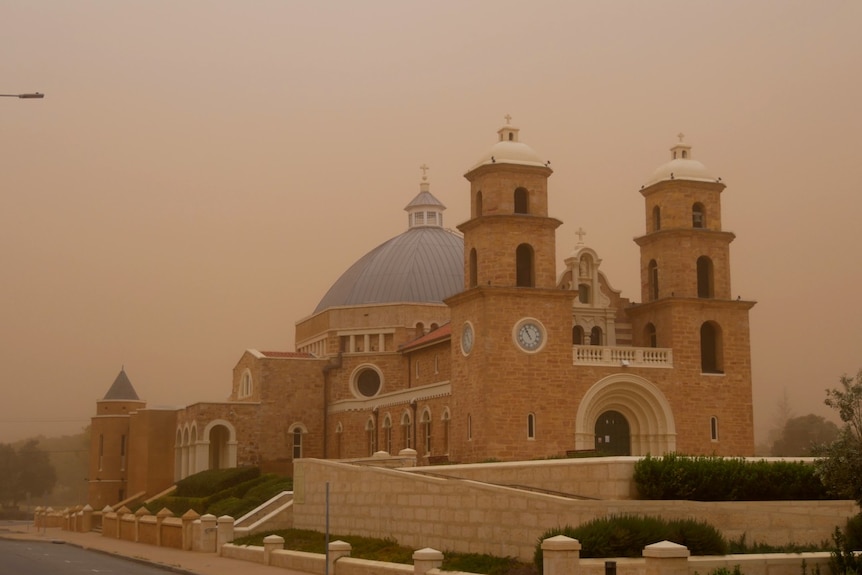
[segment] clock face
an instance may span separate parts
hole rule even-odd
[[[516,333],[516,341],[519,346],[526,351],[536,351],[541,348],[544,342],[544,330],[538,322],[528,321],[524,321],[518,327]]]
[[[461,339],[461,346],[463,355],[468,355],[472,350],[473,345],[474,341],[474,334],[472,325],[467,321],[462,328]]]

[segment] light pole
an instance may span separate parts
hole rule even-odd
[[[13,97],[23,99],[41,99],[45,96],[43,93],[35,92],[33,93],[9,94],[0,94],[0,97]]]

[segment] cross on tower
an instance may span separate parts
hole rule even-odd
[[[579,227],[577,231],[575,233],[578,237],[578,244],[583,244],[583,238],[586,234],[582,227]]]
[[[679,142],[682,143],[684,139],[685,135],[685,134],[681,132],[677,134],[678,139],[679,137]]]
[[[430,168],[425,164],[423,163],[419,168],[422,172],[423,173],[422,178],[423,181],[427,180],[427,170]]]
[[[510,114],[506,114],[504,117],[505,121],[506,119],[506,124],[509,125],[511,121],[512,117]]]

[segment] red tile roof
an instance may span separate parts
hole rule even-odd
[[[446,322],[443,326],[403,345],[398,348],[402,351],[405,351],[426,345],[427,344],[451,337],[451,324]]]

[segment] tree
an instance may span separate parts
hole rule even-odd
[[[839,429],[837,425],[821,416],[813,414],[809,414],[804,416],[792,417],[787,420],[781,433],[776,439],[772,448],[772,455],[781,457],[798,456],[810,456],[814,454],[818,446],[824,446],[832,443],[838,437]]]
[[[826,487],[837,495],[853,499],[862,507],[862,482],[858,480],[862,475],[862,369],[855,378],[845,375],[840,378],[841,387],[837,389],[828,389],[825,404],[838,411],[840,419],[844,424],[836,440],[816,452],[820,458],[816,463],[818,474]]]
[[[17,507],[18,502],[32,496],[40,496],[50,491],[56,482],[56,476],[55,471],[48,458],[48,454],[38,448],[38,440],[33,439],[26,442],[17,451],[10,445],[0,443],[0,502],[5,507]]]
[[[20,473],[19,479],[20,485],[20,492],[24,494],[25,498],[42,496],[52,490],[56,482],[56,472],[49,459],[49,454],[38,448],[38,440],[33,439],[28,441],[19,449],[18,454]]]
[[[17,484],[17,453],[11,445],[5,444],[0,444],[0,506],[5,507],[10,506],[18,499],[16,494]]]

